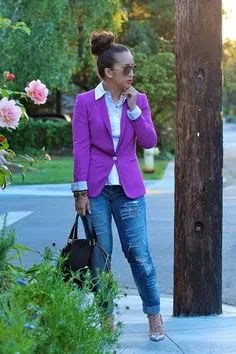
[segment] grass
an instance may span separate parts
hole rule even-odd
[[[151,180],[160,179],[162,178],[168,163],[168,161],[166,160],[160,160],[156,159],[155,162],[155,171],[152,173],[144,173],[143,171],[143,178],[146,180]],[[139,162],[142,170],[143,170],[144,162],[144,160],[143,159],[139,159]]]
[[[24,181],[22,179],[22,175],[19,173],[14,173],[12,185],[19,185],[26,184],[24,185],[37,184],[50,184],[71,183],[72,179],[72,170],[73,166],[72,161],[72,157],[64,156],[66,157],[52,157],[51,161],[46,160],[39,163],[39,169],[34,169],[26,173]],[[168,162],[164,160],[155,160],[155,173],[143,173],[144,179],[161,179],[163,175],[166,168]],[[143,159],[140,159],[140,163],[141,169],[144,163]]]

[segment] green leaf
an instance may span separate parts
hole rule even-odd
[[[30,163],[34,163],[35,161],[35,159],[31,156],[27,154],[23,154],[25,155],[19,155],[21,158]]]
[[[11,20],[7,18],[2,18],[4,17],[0,16],[0,28],[6,28],[10,26],[11,24]]]
[[[11,255],[7,257],[7,261],[10,263],[13,260],[17,258],[21,266],[22,266],[22,253],[24,252],[28,252],[32,250],[30,248],[23,245],[22,244],[14,243],[13,247],[12,245],[12,250],[13,250],[17,253],[12,255]]]
[[[19,167],[17,168],[23,169],[24,167],[25,166],[19,163],[14,163],[14,166]]]
[[[29,117],[26,111],[25,107],[23,107],[21,108],[22,112],[22,118],[27,118],[25,119],[29,120]]]
[[[29,27],[23,22],[19,22],[21,21],[17,22],[14,26],[13,24],[12,27],[14,30],[21,30],[28,34],[29,36],[31,33],[31,31]]]
[[[11,149],[7,149],[7,160],[13,160],[14,159],[16,155],[14,151]]]
[[[7,140],[5,136],[0,134],[0,150],[4,150],[8,149],[9,145]]]
[[[24,267],[20,267],[19,265],[13,264],[9,264],[8,267],[9,270],[12,271],[13,275],[15,273],[17,274],[25,272],[25,271]]]
[[[26,93],[25,92],[21,92],[20,98],[28,99],[28,97]]]
[[[16,243],[15,243],[13,247],[13,249],[17,249],[21,251],[26,252],[32,251],[32,249],[22,244]]]
[[[5,189],[7,184],[9,184],[12,180],[12,174],[10,170],[9,170],[7,166],[3,165],[0,165],[0,187],[3,189]]]
[[[6,178],[4,172],[0,170],[0,188],[5,189],[6,187]]]
[[[11,91],[9,90],[0,88],[0,95],[3,97],[9,97],[11,93]]]

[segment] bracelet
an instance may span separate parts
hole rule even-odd
[[[74,191],[74,197],[77,199],[86,199],[87,197],[87,190],[82,190],[84,191]]]

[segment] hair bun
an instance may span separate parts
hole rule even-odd
[[[112,47],[113,44],[115,39],[114,34],[111,32],[103,31],[101,32],[92,32],[91,39],[91,51],[93,55],[99,56],[102,52],[111,47]]]

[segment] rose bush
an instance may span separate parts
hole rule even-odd
[[[8,89],[7,85],[7,81],[11,81],[15,79],[15,74],[8,71],[4,71],[2,77],[2,83],[0,86],[0,97],[2,97],[0,100],[0,127],[7,129],[16,129],[21,118],[26,117],[28,118],[24,105],[22,103],[23,98],[24,100],[30,99],[37,105],[43,104],[46,102],[48,94],[48,90],[45,84],[44,84],[39,80],[34,80],[29,83],[27,87],[25,87],[25,92],[19,92],[13,91]],[[2,133],[0,136],[0,187],[4,189],[9,182],[10,182],[12,178],[12,174],[9,167],[12,163],[10,161],[16,155],[13,151],[9,149],[9,145],[7,139]]]
[[[26,110],[22,101],[30,99],[37,105],[46,103],[48,94],[48,88],[39,80],[30,81],[27,87],[25,87],[24,92],[12,90],[9,87],[11,83],[16,77],[14,73],[7,71],[4,71],[0,80],[0,128],[9,130],[16,129],[21,118],[28,118]],[[11,161],[16,154],[10,148],[7,139],[0,130],[0,188],[5,188],[12,178],[12,174],[9,168],[10,165],[12,165]],[[5,30],[12,30],[14,31],[19,30],[24,32],[30,36],[30,30],[24,22],[20,21],[13,23],[10,19],[0,16],[0,29]],[[24,168],[21,164],[17,166]]]
[[[30,99],[36,104],[43,104],[46,102],[48,94],[48,90],[46,86],[40,80],[34,81],[36,80],[31,81],[25,89],[25,92],[18,92],[7,89],[6,81],[11,81],[15,79],[15,74],[5,71],[3,74],[3,80],[2,89],[0,86],[0,94],[2,97],[0,100],[0,127],[8,129],[16,129],[18,125],[20,118],[24,117],[28,117],[24,105],[20,101],[20,99]],[[12,164],[10,161],[16,155],[13,151],[9,149],[9,145],[7,140],[5,136],[1,134],[0,137],[0,187],[4,189],[9,182],[10,182],[12,178],[12,174],[9,168]],[[19,165],[18,167],[23,167],[25,166]]]

